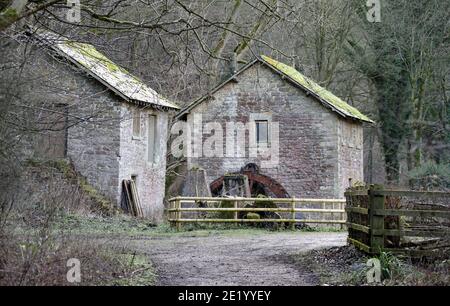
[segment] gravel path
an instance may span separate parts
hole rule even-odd
[[[157,237],[137,238],[130,241],[131,246],[139,251],[148,255],[157,268],[158,277],[158,285],[315,285],[319,282],[318,278],[310,272],[309,268],[296,265],[289,255],[320,248],[345,245],[347,233],[325,232],[294,232],[228,233],[227,232],[200,237],[196,236],[178,235],[163,237]]]

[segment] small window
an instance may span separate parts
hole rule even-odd
[[[141,135],[141,119],[140,121],[141,114],[140,110],[135,110],[133,113],[132,124],[133,122],[133,137],[139,138]]]
[[[156,115],[149,115],[148,122],[148,161],[152,163],[156,162],[156,153],[158,148],[157,143],[157,119]]]
[[[259,143],[268,143],[268,121],[266,120],[257,120],[256,122],[255,120],[256,126],[256,142]]]

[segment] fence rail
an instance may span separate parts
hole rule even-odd
[[[170,224],[179,230],[182,224],[193,223],[288,223],[293,230],[296,223],[330,224],[343,226],[346,222],[345,217],[345,199],[314,199],[292,198],[253,198],[231,197],[227,198],[207,197],[177,197],[169,199],[169,207],[168,211]],[[261,217],[260,219],[250,218],[244,213],[265,214],[270,214],[269,217]],[[318,218],[316,216],[326,214],[333,217],[338,213],[339,219]],[[234,215],[225,217],[221,216],[216,216],[210,213],[231,213]],[[312,214],[315,218],[297,218],[299,214]],[[263,206],[267,204],[273,207],[255,207],[256,203]],[[309,207],[315,205],[321,205],[320,208]],[[300,205],[304,206],[301,208],[297,207]],[[186,207],[186,205],[191,205],[191,207]],[[231,205],[233,207],[223,207]],[[189,217],[185,216],[189,213]]]
[[[430,255],[449,246],[448,241],[443,243],[444,238],[448,239],[450,232],[450,193],[444,192],[415,191],[405,190],[386,190],[382,185],[372,185],[368,187],[350,188],[345,192],[346,200],[347,226],[349,233],[348,242],[368,253],[376,254],[382,251],[391,251],[395,253],[408,253],[414,256]],[[413,237],[415,242],[411,241]]]

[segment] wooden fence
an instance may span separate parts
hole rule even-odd
[[[438,254],[449,247],[450,220],[450,192],[429,192],[401,190],[388,190],[380,185],[372,185],[368,187],[350,188],[345,192],[348,234],[348,242],[368,253],[377,254],[383,251],[389,251],[393,253],[407,253],[412,256],[420,256]]]
[[[176,197],[169,200],[168,217],[170,224],[180,230],[182,224],[191,223],[262,223],[287,223],[293,230],[296,223],[335,224],[342,226],[345,225],[345,199],[309,199],[287,198],[254,198],[232,197],[228,198],[206,197]],[[267,215],[257,219],[248,217],[248,213]],[[298,219],[299,214],[309,216],[305,218]],[[329,217],[328,218],[320,217],[325,214]],[[320,208],[314,207],[320,204]]]

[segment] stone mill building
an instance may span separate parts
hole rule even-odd
[[[269,196],[280,197],[342,198],[351,178],[354,181],[363,181],[363,124],[370,124],[374,122],[355,108],[291,67],[268,57],[261,56],[245,66],[224,82],[216,87],[205,96],[188,105],[177,114],[176,118],[195,126],[195,118],[200,119],[204,145],[207,138],[213,134],[224,138],[217,155],[209,154],[187,154],[187,168],[205,168],[207,181],[213,195],[219,195],[223,187],[224,176],[232,174],[245,174],[248,178],[252,195],[263,193]],[[238,141],[244,139],[245,154],[233,154],[228,145],[235,146]],[[227,129],[230,124],[235,126],[245,124],[247,129],[245,133],[240,135],[237,129]],[[219,132],[205,127],[212,122],[223,129]],[[256,147],[258,154],[249,153]],[[237,141],[230,141],[229,136],[234,136]],[[260,154],[269,149],[270,154]],[[198,132],[199,126],[192,128]]]
[[[57,110],[53,114],[64,114],[59,123],[62,128],[58,131],[37,137],[38,142],[36,154],[48,158],[66,158],[72,163],[76,171],[86,178],[87,182],[119,208],[123,199],[123,180],[134,180],[137,188],[144,216],[157,221],[162,221],[165,180],[167,133],[170,113],[179,109],[176,104],[171,103],[126,70],[115,64],[93,46],[89,44],[71,41],[53,33],[38,31],[31,34],[36,47],[34,52],[39,53],[34,64],[40,69],[34,69],[49,86],[58,90],[36,98],[31,97],[34,93],[30,90],[30,101],[37,99],[36,103]]]

